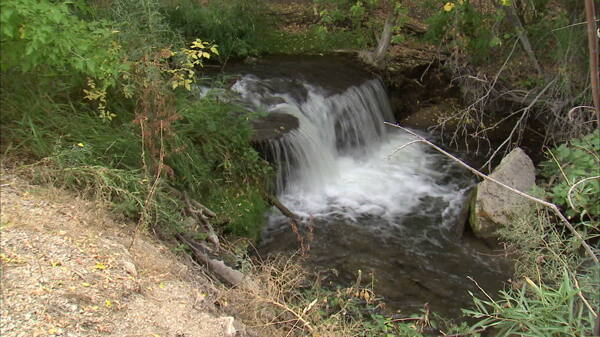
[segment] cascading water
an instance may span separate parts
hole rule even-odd
[[[482,283],[498,289],[504,276],[501,265],[481,254],[469,244],[457,241],[450,229],[455,226],[466,197],[465,193],[473,183],[467,173],[440,155],[431,151],[422,144],[415,143],[396,151],[400,146],[414,140],[410,135],[385,126],[384,121],[392,121],[393,117],[385,89],[379,79],[368,79],[337,91],[326,89],[317,83],[281,76],[261,77],[246,74],[231,88],[257,109],[294,115],[299,121],[299,127],[268,143],[270,154],[279,167],[277,181],[279,200],[293,212],[302,217],[314,233],[308,263],[320,270],[335,270],[339,283],[352,282],[358,269],[373,272],[378,292],[386,297],[391,306],[411,311],[429,302],[434,309],[449,315],[456,315],[459,308],[469,303],[467,291],[476,289],[466,281],[466,276],[473,276]],[[282,252],[299,248],[295,236],[290,233],[288,220],[275,209],[269,216],[269,223],[263,234],[262,252]]]
[[[341,93],[330,95],[323,89],[313,85],[291,81],[286,86],[284,80],[277,79],[278,88],[284,88],[285,92],[277,92],[270,80],[262,80],[255,76],[249,75],[236,82],[232,89],[257,107],[292,115],[299,119],[299,128],[291,131],[279,139],[269,140],[269,148],[279,167],[277,185],[281,200],[292,210],[304,218],[311,218],[335,215],[352,219],[367,215],[374,215],[393,221],[395,216],[400,216],[409,212],[425,197],[440,198],[449,204],[462,199],[463,189],[455,184],[436,183],[448,173],[436,171],[436,165],[440,160],[438,155],[426,152],[422,145],[414,144],[399,151],[394,150],[400,146],[413,140],[410,136],[404,133],[385,129],[384,121],[392,121],[393,117],[385,89],[379,80],[373,79],[349,88]],[[274,104],[268,105],[275,97],[279,98]]]

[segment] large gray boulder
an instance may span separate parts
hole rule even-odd
[[[507,225],[520,213],[526,210],[529,203],[526,199],[507,189],[489,180],[485,180],[478,184],[475,194],[472,201],[469,221],[473,232],[477,237],[484,238],[492,238],[497,237],[496,232],[499,229]],[[499,166],[495,168],[490,177],[518,190],[524,192],[529,192],[535,185],[535,169],[532,160],[519,148],[514,148],[501,162]]]

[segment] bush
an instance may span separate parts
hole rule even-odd
[[[427,19],[429,28],[425,36],[426,40],[439,44],[448,41],[450,46],[448,49],[454,52],[466,53],[474,64],[479,64],[489,62],[494,52],[502,43],[499,33],[494,31],[491,27],[496,27],[503,18],[502,11],[492,12],[486,12],[478,10],[467,0],[454,2],[438,1],[430,2],[429,6],[434,10],[434,14]],[[450,2],[453,6],[447,6]]]
[[[540,164],[540,173],[551,185],[549,192],[549,196],[552,202],[562,207],[570,219],[578,215],[581,219],[585,216],[598,220],[600,216],[600,178],[598,178],[598,168],[600,164],[600,131],[597,130],[586,136],[572,140],[548,151],[548,155],[550,159]]]
[[[173,29],[179,32],[189,41],[199,37],[218,44],[220,52],[220,60],[226,60],[232,57],[241,58],[256,54],[260,51],[263,44],[263,38],[267,33],[268,21],[261,4],[254,1],[244,0],[209,1],[204,5],[200,5],[196,2],[189,0],[181,0],[174,5],[162,8],[166,18]]]

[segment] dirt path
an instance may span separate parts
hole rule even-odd
[[[192,337],[245,336],[243,330],[232,317],[221,316],[214,305],[216,291],[208,279],[198,277],[193,268],[163,245],[144,235],[139,235],[133,246],[129,249],[133,227],[116,221],[105,209],[62,190],[33,186],[3,171],[0,175],[0,252],[2,289],[0,335],[7,337],[18,336],[113,336]]]

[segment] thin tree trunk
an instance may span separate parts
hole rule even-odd
[[[585,3],[587,23],[587,30],[589,55],[590,75],[591,79],[592,95],[594,105],[596,112],[598,127],[600,127],[600,93],[599,66],[598,62],[599,52],[597,32],[595,7],[594,0],[586,0]]]
[[[383,61],[391,43],[391,41],[394,25],[395,27],[395,14],[393,10],[390,10],[385,22],[383,31],[378,41],[378,45],[373,55],[373,62],[378,65]]]
[[[506,14],[508,19],[514,27],[517,32],[518,37],[523,48],[533,64],[539,76],[544,75],[538,61],[533,50],[525,30],[512,4],[508,6],[501,6],[504,10]]]

